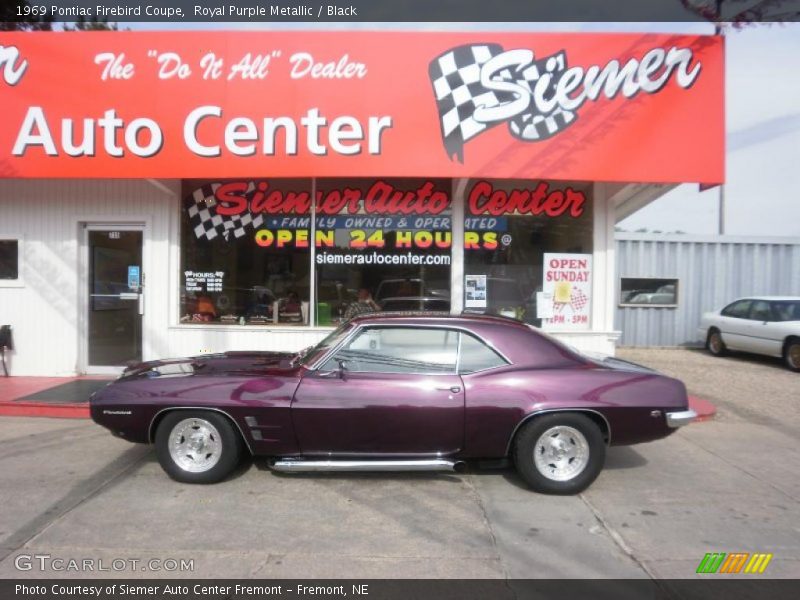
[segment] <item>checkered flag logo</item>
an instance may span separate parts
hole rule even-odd
[[[566,69],[566,56],[564,52],[514,68],[506,67],[489,77],[492,82],[514,83],[519,91],[504,91],[508,86],[487,87],[482,82],[482,72],[485,65],[504,53],[502,46],[495,44],[481,44],[456,47],[442,54],[429,64],[429,74],[438,108],[443,142],[449,157],[456,156],[463,164],[463,147],[466,142],[499,123],[507,122],[511,134],[518,139],[529,142],[544,140],[555,135],[575,121],[577,115],[558,106],[548,111],[539,110],[534,101],[533,91],[543,72],[552,75],[542,97],[547,100],[552,98],[559,78]],[[515,107],[521,94],[528,94],[531,100],[521,111]],[[483,109],[493,109],[491,116]]]
[[[239,238],[245,235],[249,229],[255,229],[262,226],[264,219],[263,215],[254,216],[249,212],[237,215],[219,215],[216,209],[218,204],[215,197],[215,193],[220,184],[216,183],[202,186],[194,191],[185,201],[187,213],[189,217],[190,227],[198,239],[212,240],[220,236],[228,242],[232,234],[234,238]],[[254,184],[251,180],[245,194],[250,194],[256,189]]]
[[[588,297],[581,289],[577,288],[573,288],[570,299],[570,304],[572,308],[573,312],[577,313],[581,311],[588,303]]]

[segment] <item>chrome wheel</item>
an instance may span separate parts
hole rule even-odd
[[[589,461],[590,452],[589,445],[584,435],[575,428],[567,426],[555,426],[545,431],[538,439],[534,447],[533,456],[536,469],[545,477],[553,481],[568,481],[579,475],[586,467]]]
[[[709,350],[714,354],[720,354],[723,348],[723,344],[721,336],[718,332],[715,332],[710,335],[709,340]]]
[[[179,468],[192,473],[200,473],[210,470],[219,462],[222,452],[222,441],[220,433],[214,425],[205,419],[197,418],[188,418],[180,421],[174,426],[169,435],[168,445],[170,457]]]

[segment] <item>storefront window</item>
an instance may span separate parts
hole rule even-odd
[[[620,306],[657,306],[662,307],[667,306],[672,307],[677,306],[678,288],[678,279],[640,278],[622,277],[620,288]]]
[[[0,239],[0,280],[17,280],[19,277],[19,245],[18,240]]]
[[[190,323],[333,326],[365,312],[451,311],[452,179],[378,178],[330,178],[326,179],[257,179],[184,182],[181,248],[181,322]],[[467,184],[464,211],[464,306],[467,311],[503,315],[552,329],[588,329],[591,304],[592,215],[591,184],[565,182],[473,180]]]
[[[507,316],[550,329],[589,329],[591,257],[593,242],[591,183],[551,182],[532,180],[471,180],[466,189],[465,222],[465,310]]]
[[[383,311],[450,311],[451,212],[449,179],[319,179],[317,183],[317,216],[318,242],[316,250],[317,312],[319,325],[335,324],[360,313]]]
[[[451,212],[449,179],[322,179],[318,180],[256,179],[251,180],[184,181],[181,251],[181,321],[186,323],[334,325],[361,313],[384,311],[450,311]],[[311,197],[315,190],[315,229],[311,227]],[[314,244],[316,254],[312,270],[310,245]],[[314,271],[316,288],[312,301],[311,281]]]
[[[265,179],[227,181],[185,181],[181,241],[181,322],[263,325],[304,325],[310,322],[309,300],[310,290],[309,210],[311,194],[311,180]]]

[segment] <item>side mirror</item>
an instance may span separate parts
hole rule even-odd
[[[347,371],[346,362],[344,359],[336,359],[338,366],[337,370],[323,371],[318,371],[318,377],[328,379],[332,379],[336,378],[341,379],[345,379],[345,372]]]
[[[346,360],[342,359],[336,359],[338,364],[338,374],[339,378],[343,380],[346,379],[347,366]]]

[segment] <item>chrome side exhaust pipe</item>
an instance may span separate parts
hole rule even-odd
[[[277,459],[270,463],[270,468],[278,472],[293,473],[326,471],[331,472],[412,472],[416,471],[435,472],[450,472],[460,470],[464,466],[464,462],[445,459],[421,459],[387,460],[383,459],[367,460],[320,460],[288,459]]]

